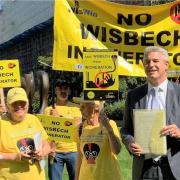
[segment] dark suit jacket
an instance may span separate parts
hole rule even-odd
[[[148,89],[148,88],[147,84],[146,84],[128,92],[126,103],[124,118],[124,126],[121,130],[122,140],[126,147],[127,147],[130,142],[134,142],[134,136],[133,115],[133,109],[145,109],[146,103],[146,96]],[[166,103],[166,123],[169,124],[176,124],[179,129],[180,127],[180,86],[176,84],[169,81],[168,82],[167,90]],[[180,140],[167,136],[167,147],[168,151],[167,154],[170,166],[174,176],[176,177],[176,179],[180,180]],[[135,156],[133,158],[132,180],[139,180],[142,172],[143,165],[144,159],[144,155],[139,156],[141,157]]]

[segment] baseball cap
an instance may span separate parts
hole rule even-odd
[[[67,86],[70,87],[70,83],[65,80],[57,80],[56,84],[55,82],[55,87]]]
[[[11,104],[17,101],[23,101],[28,102],[28,98],[26,93],[24,89],[23,88],[15,87],[17,88],[13,88],[8,91],[7,96],[7,104]]]

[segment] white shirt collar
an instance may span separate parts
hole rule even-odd
[[[167,87],[168,81],[166,78],[166,80],[162,82],[159,86],[153,86],[149,81],[148,84],[148,93],[153,87],[157,87],[162,90],[166,92],[167,91]]]

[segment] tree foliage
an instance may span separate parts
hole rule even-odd
[[[121,120],[123,119],[123,115],[125,103],[126,98],[128,90],[133,89],[145,83],[145,78],[141,77],[135,77],[119,76],[119,100],[112,102],[107,102],[106,104],[105,111],[107,114],[109,118],[116,120]]]
[[[38,61],[35,69],[38,70],[43,70],[47,72],[49,76],[50,81],[50,86],[49,95],[48,100],[49,98],[49,104],[51,104],[52,98],[52,93],[54,85],[57,79],[65,79],[70,82],[71,85],[72,83],[72,95],[71,97],[75,96],[79,96],[83,90],[83,75],[82,73],[63,71],[58,71],[52,70],[52,56],[40,56],[39,58],[38,56]],[[139,77],[135,77],[119,76],[119,99],[115,101],[110,101],[106,102],[105,107],[105,111],[107,114],[109,118],[116,120],[121,120],[123,119],[124,105],[128,90],[132,89],[143,84],[145,82],[145,78]]]

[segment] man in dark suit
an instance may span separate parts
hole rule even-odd
[[[128,150],[133,156],[133,161],[132,180],[138,180],[149,179],[176,180],[174,179],[180,180],[180,86],[167,80],[167,72],[169,64],[168,58],[168,54],[166,50],[162,48],[154,46],[146,48],[144,52],[143,64],[147,77],[147,83],[128,92],[126,103],[124,118],[125,123],[123,128],[121,129],[121,133],[123,142]],[[150,154],[146,155],[142,154],[142,149],[140,145],[135,142],[134,137],[133,113],[133,109],[151,109],[152,107],[150,101],[153,97],[151,93],[152,89],[156,89],[154,88],[158,88],[158,103],[159,109],[166,109],[166,126],[162,129],[161,134],[167,136],[167,155],[154,158],[154,156]]]

